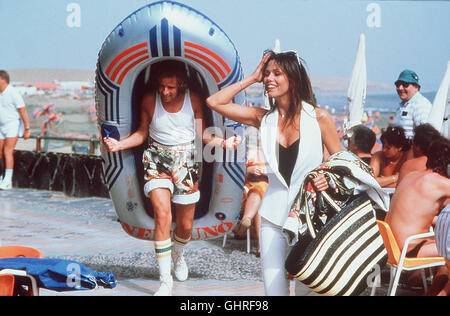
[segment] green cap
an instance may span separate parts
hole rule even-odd
[[[396,82],[401,81],[409,83],[412,83],[417,85],[420,86],[419,83],[419,78],[417,74],[414,71],[406,69],[407,70],[402,71],[399,76]]]

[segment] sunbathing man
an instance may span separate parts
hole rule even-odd
[[[409,172],[398,186],[392,198],[390,208],[385,220],[391,227],[393,233],[400,247],[401,247],[409,236],[428,232],[435,218],[440,212],[450,201],[450,181],[447,168],[450,163],[450,141],[442,137],[430,145],[426,167],[426,170]],[[413,240],[409,245],[407,257],[428,257],[438,256],[438,252],[434,238]],[[433,286],[429,289],[432,291]]]
[[[408,159],[409,142],[405,135],[405,131],[402,127],[396,126],[389,126],[386,131],[382,133],[380,139],[382,143],[382,150],[375,153],[372,158],[370,165],[372,168],[377,181],[381,187],[388,188],[395,188],[398,180],[399,171],[404,162]]]
[[[426,123],[427,124],[422,124],[414,128],[414,135],[412,139],[412,149],[414,158],[406,161],[402,166],[399,172],[398,181],[397,186],[399,182],[400,183],[407,173],[414,171],[421,170],[425,170],[426,166],[427,156],[426,156],[429,145],[435,140],[442,137],[439,132],[430,124]]]

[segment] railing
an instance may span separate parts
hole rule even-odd
[[[100,140],[94,137],[88,138],[76,138],[57,136],[32,135],[31,134],[30,139],[36,139],[36,144],[35,151],[40,152],[44,151],[41,144],[41,140],[55,140],[71,142],[89,142],[89,154],[91,155],[95,155],[95,151],[98,144],[99,144]]]

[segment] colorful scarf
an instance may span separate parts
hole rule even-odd
[[[300,237],[308,232],[306,223],[305,206],[307,202],[310,210],[310,218],[317,217],[321,220],[315,221],[324,224],[333,217],[336,211],[331,205],[335,203],[341,208],[348,204],[355,196],[363,192],[367,193],[372,201],[374,208],[378,208],[387,212],[389,208],[389,195],[384,192],[376,180],[371,168],[354,154],[346,151],[342,151],[334,154],[317,168],[307,174],[303,183],[291,207],[290,213],[283,227],[283,231],[289,236],[288,241],[290,245],[296,244]],[[317,194],[316,190],[312,183],[312,178],[316,177],[320,174],[324,174],[327,180],[329,187],[324,194]],[[322,228],[317,226],[313,228],[318,232]]]

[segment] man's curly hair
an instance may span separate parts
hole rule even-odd
[[[431,143],[428,149],[426,167],[437,173],[445,177],[450,178],[448,174],[448,166],[450,163],[450,140],[447,139],[441,136],[441,137]]]

